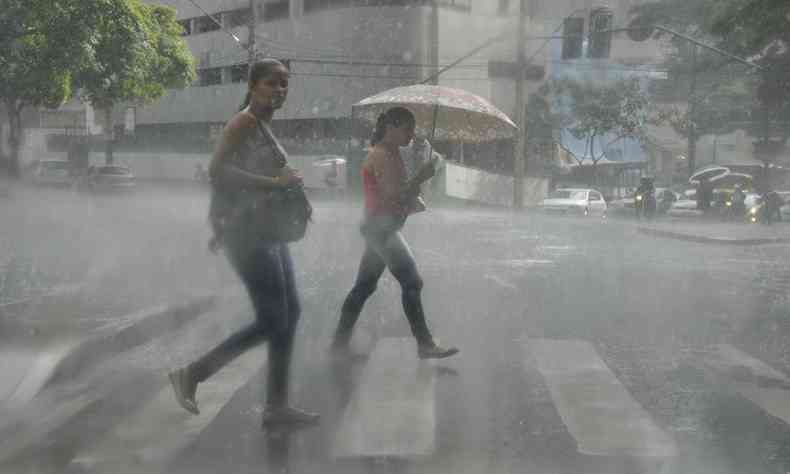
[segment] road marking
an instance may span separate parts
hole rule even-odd
[[[511,283],[505,279],[495,275],[487,274],[483,277],[486,279],[492,281],[501,286],[513,290],[518,290],[517,286]]]
[[[580,453],[588,455],[653,457],[668,458],[674,457],[677,451],[673,439],[656,426],[647,413],[632,397],[598,355],[589,342],[574,340],[530,339],[525,346],[525,356],[535,361],[537,368],[544,377],[561,418],[577,442],[577,448]]]
[[[780,419],[786,423],[790,424],[790,379],[783,373],[760,360],[751,356],[728,344],[715,345],[712,351],[705,356],[704,361],[706,366],[718,374],[726,377],[732,381],[735,389],[739,394],[764,410],[770,415]]]
[[[707,366],[720,374],[727,375],[741,382],[773,382],[783,384],[790,386],[790,378],[762,361],[751,356],[728,344],[718,344],[713,347],[711,352],[706,355],[704,361]]]
[[[418,359],[413,338],[385,338],[379,340],[363,372],[359,385],[345,411],[336,434],[333,449],[333,456],[338,458],[357,457],[414,457],[430,455],[435,449],[436,422],[435,411],[435,370],[432,364]]]
[[[68,343],[54,344],[46,350],[14,349],[4,352],[0,352],[0,360],[4,360],[4,368],[0,373],[0,396],[3,409],[14,409],[31,400],[42,388],[49,379],[55,369],[66,354],[70,351],[71,347]]]
[[[221,409],[231,398],[257,371],[266,358],[265,346],[260,346],[241,356],[205,382],[199,385],[197,399],[201,414],[196,416],[190,414],[177,404],[169,383],[150,401],[137,411],[126,416],[102,441],[83,452],[78,453],[71,462],[87,471],[118,474],[157,471],[197,438],[219,413]]]

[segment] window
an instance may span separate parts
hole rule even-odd
[[[242,26],[246,26],[250,21],[250,9],[240,9],[224,13],[224,23],[227,28],[234,28]]]
[[[606,58],[610,56],[613,19],[613,14],[611,10],[605,8],[601,8],[592,12],[590,19],[590,34],[589,57],[594,58]]]
[[[194,34],[206,33],[207,32],[219,30],[220,26],[213,18],[208,16],[204,16],[195,19],[195,23]]]
[[[182,36],[187,36],[192,34],[192,24],[191,20],[182,20],[177,22],[182,26],[183,29]]]
[[[206,86],[217,85],[222,83],[222,68],[209,68],[207,69],[202,69],[198,70],[198,86]]]
[[[230,67],[230,72],[231,82],[236,83],[240,83],[248,81],[248,64],[241,64]]]
[[[563,32],[562,55],[562,59],[571,59],[580,58],[582,54],[582,48],[584,29],[584,20],[581,18],[567,18],[564,22]]]
[[[269,0],[260,4],[260,7],[263,11],[262,15],[259,11],[259,18],[261,18],[265,21],[271,21],[290,17],[289,16],[289,0]]]
[[[590,200],[593,201],[601,201],[602,199],[601,195],[599,193],[595,192],[591,192],[590,195]]]
[[[324,9],[334,8],[338,8],[350,6],[354,3],[360,3],[358,0],[355,2],[351,0],[304,0],[304,11],[307,12]]]
[[[437,0],[439,5],[442,5],[458,9],[467,11],[471,10],[471,0]]]

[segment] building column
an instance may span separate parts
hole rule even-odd
[[[304,13],[304,0],[289,0],[289,15],[292,20],[296,20],[302,17]]]

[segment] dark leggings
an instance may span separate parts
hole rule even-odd
[[[376,291],[377,283],[386,267],[401,285],[403,308],[413,334],[419,344],[428,344],[433,341],[427,325],[421,300],[421,293],[423,282],[418,272],[413,254],[399,230],[387,232],[371,232],[366,235],[366,248],[360,264],[355,284],[346,298],[342,307],[340,320],[336,331],[335,342],[344,344],[349,342],[355,324],[366,301]]]
[[[294,335],[300,315],[300,304],[295,283],[292,260],[287,244],[259,245],[242,250],[246,246],[227,242],[226,251],[230,261],[246,286],[255,312],[256,321],[232,335],[189,367],[198,382],[206,380],[228,363],[249,349],[265,341],[269,341],[269,365],[267,385],[267,404],[271,406],[283,406],[287,404],[289,371]]]

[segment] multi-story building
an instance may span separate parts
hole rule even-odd
[[[351,139],[351,104],[367,96],[392,87],[420,82],[442,67],[462,57],[495,37],[500,38],[440,75],[437,84],[467,89],[488,99],[513,118],[517,117],[515,94],[515,63],[519,0],[149,0],[173,7],[184,30],[184,38],[197,60],[198,81],[186,89],[171,91],[158,102],[131,110],[120,106],[115,118],[118,130],[135,131],[121,135],[117,148],[119,159],[134,157],[137,169],[149,158],[151,173],[157,172],[189,174],[195,160],[207,160],[223,124],[239,106],[246,90],[246,65],[249,57],[250,25],[254,13],[254,54],[287,60],[292,73],[288,102],[275,117],[275,129],[292,154],[345,154],[361,150],[367,130],[353,130],[356,141]],[[526,83],[526,96],[536,91],[544,79],[579,74],[591,78],[604,79],[657,63],[656,44],[631,42],[623,35],[614,35],[604,49],[588,55],[589,44],[581,39],[575,46],[555,37],[576,30],[586,33],[596,20],[599,27],[624,25],[629,19],[629,8],[639,0],[622,0],[607,9],[596,0],[526,0],[527,55],[532,65]],[[513,142],[509,141],[482,146],[437,143],[437,147],[452,160],[507,175],[512,174]],[[554,147],[530,152],[547,156],[530,157],[527,174],[542,174]],[[180,168],[161,163],[170,157],[182,157]],[[101,133],[103,124],[92,119],[86,128]],[[568,48],[581,48],[581,58],[568,57]],[[632,155],[627,148],[621,155]]]

